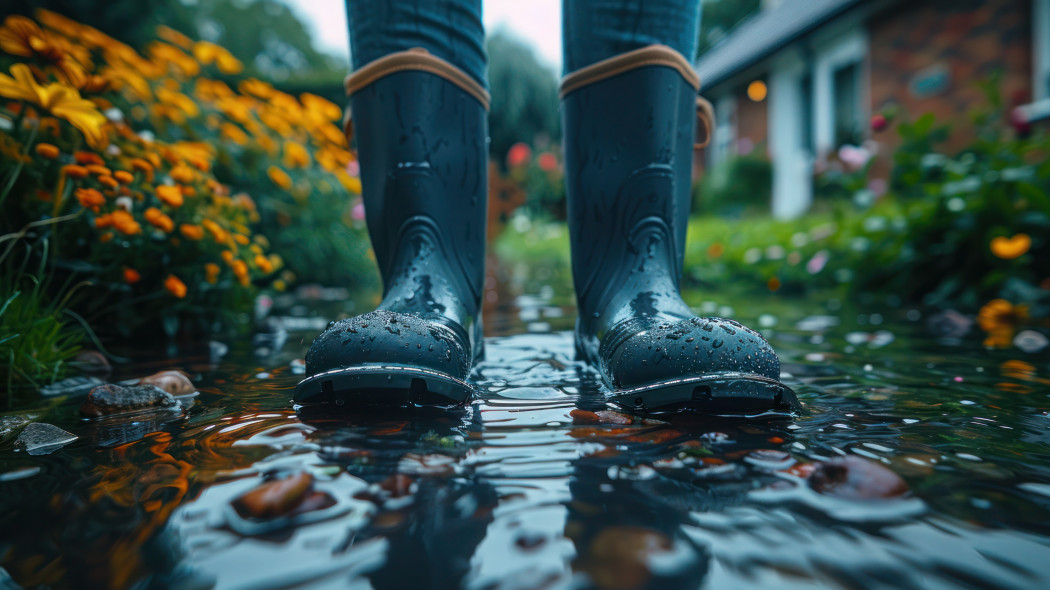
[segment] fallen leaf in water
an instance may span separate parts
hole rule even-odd
[[[595,586],[602,589],[614,590],[646,587],[652,575],[650,564],[655,556],[672,552],[672,542],[667,536],[657,531],[640,527],[626,526],[610,526],[599,532],[590,544],[586,568]]]

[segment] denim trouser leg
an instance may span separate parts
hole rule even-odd
[[[484,33],[481,15],[481,0],[346,0],[350,32],[351,53],[354,69],[392,53],[420,47],[460,68],[486,87],[486,57],[484,47]]]
[[[569,73],[610,57],[654,44],[670,46],[690,60],[694,59],[698,43],[701,0],[563,0],[564,72]]]

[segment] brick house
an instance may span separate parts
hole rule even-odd
[[[712,143],[701,156],[703,166],[715,166],[733,154],[763,149],[773,164],[772,211],[776,217],[789,218],[805,213],[813,198],[814,164],[843,145],[874,139],[880,144],[873,174],[885,176],[890,168],[889,157],[899,138],[892,128],[875,133],[870,126],[871,116],[893,103],[911,117],[932,111],[940,122],[955,122],[947,149],[963,147],[972,137],[972,129],[961,123],[969,112],[986,102],[976,83],[1000,71],[1002,96],[1008,104],[1028,104],[1030,112],[1045,111],[1050,102],[1050,0],[765,0],[761,10],[733,30],[723,41],[700,57],[696,67],[703,83],[702,94],[715,105],[716,127]]]

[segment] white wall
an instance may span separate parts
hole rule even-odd
[[[769,144],[773,167],[772,212],[775,218],[788,219],[798,217],[809,209],[813,196],[812,174],[813,157],[803,146],[804,134],[802,81],[807,73],[807,63],[797,51],[781,51],[772,61],[768,106],[769,124]]]

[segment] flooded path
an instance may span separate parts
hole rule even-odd
[[[762,329],[781,355],[785,377],[807,407],[804,416],[744,420],[684,415],[627,416],[606,408],[594,374],[572,357],[572,309],[553,304],[550,292],[505,299],[488,326],[503,335],[487,339],[486,358],[476,370],[481,398],[458,412],[329,416],[297,415],[289,405],[299,360],[318,328],[302,309],[292,309],[287,342],[262,356],[238,345],[220,359],[203,350],[173,363],[191,374],[201,393],[184,412],[153,412],[129,418],[81,421],[75,399],[29,413],[80,438],[46,455],[18,452],[8,432],[0,446],[0,566],[24,587],[251,588],[710,588],[1033,588],[1050,586],[1050,365],[1046,355],[983,351],[976,340],[934,339],[917,311],[859,313],[822,302],[770,298],[738,301],[732,311],[706,302],[700,312],[729,315]],[[173,367],[170,361],[123,368],[121,378]]]

